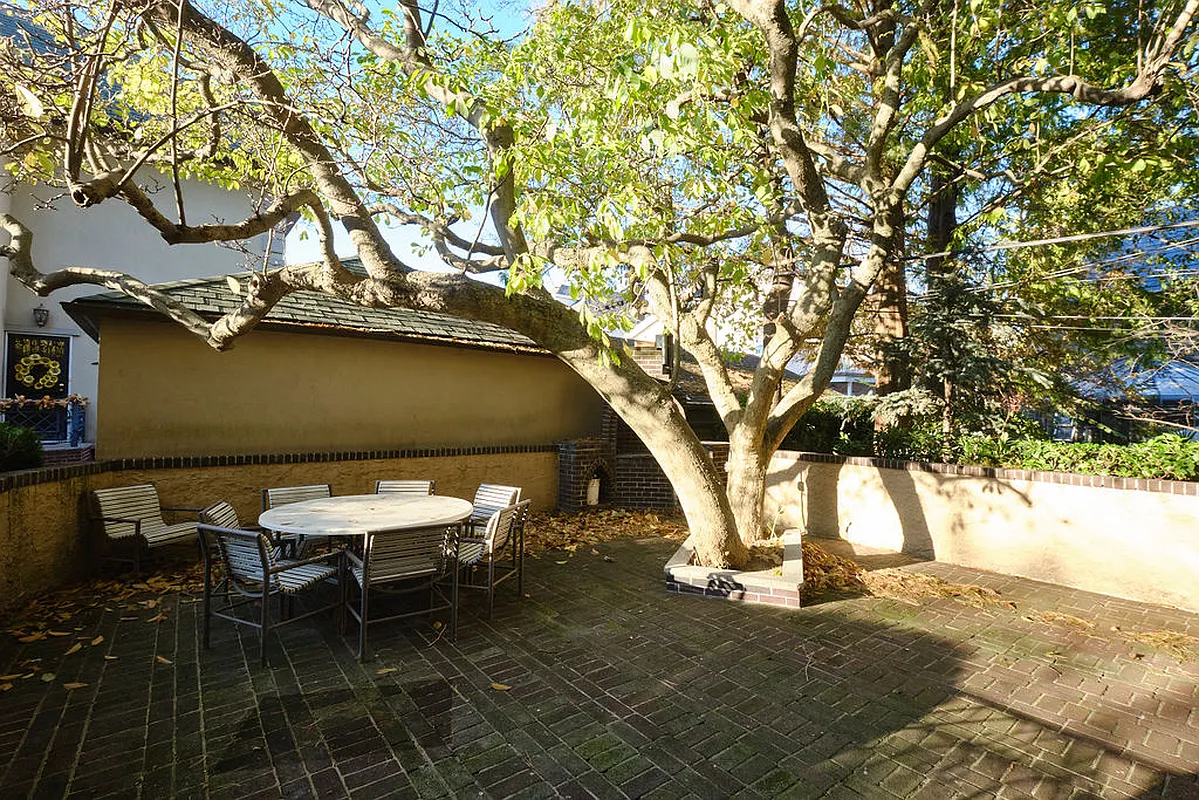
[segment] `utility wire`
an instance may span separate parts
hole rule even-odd
[[[1108,258],[1033,276],[990,284],[985,286],[965,287],[963,291],[979,293],[1014,287],[1030,283],[1068,277],[1098,268],[1130,261],[1142,260],[1149,256],[1159,255],[1166,252],[1199,243],[1199,236],[1175,242],[1163,243],[1158,247],[1142,249],[1121,254]],[[1075,280],[1078,282],[1097,282],[1156,278],[1163,279],[1181,277],[1199,274],[1199,270],[1194,269],[1176,270],[1163,269],[1151,274],[1097,275]],[[920,294],[912,293],[911,297],[915,299],[929,298],[938,296],[939,292],[931,291]]]
[[[1121,236],[1135,235],[1159,231],[1193,227],[1199,227],[1199,220],[1187,220],[1174,223],[1064,236],[1025,241],[1005,242],[974,248],[966,248],[959,250],[949,250],[922,255],[906,256],[901,260],[908,261],[919,261],[959,255],[1003,251],[1022,248],[1084,241]]]

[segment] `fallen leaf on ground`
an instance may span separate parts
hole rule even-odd
[[[121,621],[134,621],[140,618],[133,616],[123,616],[118,619]]]
[[[495,683],[491,683],[491,688],[497,691],[509,691],[512,687],[508,685],[500,683]]]
[[[555,564],[561,565],[565,565],[569,562],[566,560],[562,560],[558,561],[555,561]]]
[[[54,637],[63,637],[71,635],[69,632],[53,631],[48,631],[47,634]]]
[[[82,645],[76,642],[72,647],[67,650],[64,655],[72,655],[82,649]]]
[[[1152,631],[1120,631],[1121,635],[1139,644],[1151,646],[1165,652],[1181,663],[1195,660],[1199,660],[1199,638],[1178,632],[1166,630],[1156,630]],[[1139,660],[1144,654],[1134,654]]]
[[[44,682],[51,682],[56,679],[56,675],[52,672],[48,672],[41,675],[40,679]]]
[[[65,689],[70,690],[79,689],[88,686],[88,683],[76,682],[71,682],[69,683],[64,683],[63,686]]]
[[[90,643],[91,646],[96,646],[100,644],[104,641],[104,635],[100,635],[92,639]]]
[[[18,641],[22,643],[30,643],[39,641],[45,638],[45,633],[41,632],[19,637]]]
[[[17,674],[11,674],[0,676],[0,681],[8,681],[18,679],[22,676],[19,673]]]
[[[1089,629],[1094,628],[1094,623],[1082,618],[1068,614],[1052,611],[1044,611],[1036,613],[1035,617],[1041,621],[1047,623],[1060,623],[1083,629]]]
[[[172,664],[172,661],[160,655],[156,655],[156,659],[159,663],[166,664]]]
[[[397,671],[397,668],[391,667],[386,668],[377,669],[376,674],[379,675],[385,675]]]
[[[167,619],[166,613],[160,613],[157,615],[147,620],[147,622],[159,622],[163,621]]]
[[[13,686],[13,684],[8,682],[0,684],[0,691],[6,691],[10,690]]]
[[[118,656],[112,655],[104,655],[104,659],[109,661],[118,659]]]

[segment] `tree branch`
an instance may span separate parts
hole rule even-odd
[[[90,284],[115,290],[134,298],[179,323],[192,333],[207,339],[211,327],[202,317],[178,301],[138,280],[119,272],[80,267],[68,267],[46,274],[37,270],[32,258],[32,232],[16,218],[8,214],[0,213],[0,227],[11,236],[10,244],[0,246],[0,254],[8,258],[10,265],[9,273],[17,280],[36,294],[43,297],[58,289],[73,285]]]
[[[1171,60],[1182,41],[1183,35],[1199,9],[1199,0],[1188,0],[1168,30],[1155,44],[1152,56],[1145,59],[1135,78],[1123,88],[1111,89],[1092,84],[1075,75],[1039,78],[1033,77],[1012,78],[992,85],[980,93],[958,104],[932,126],[912,150],[906,162],[892,184],[892,189],[899,193],[906,192],[921,171],[931,150],[961,121],[1008,95],[1015,94],[1051,93],[1071,95],[1079,103],[1101,106],[1122,106],[1141,101],[1157,89]]]

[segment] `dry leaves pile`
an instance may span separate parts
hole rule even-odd
[[[1199,638],[1177,632],[1165,630],[1143,631],[1126,631],[1114,626],[1113,631],[1132,641],[1162,650],[1181,663],[1189,661],[1199,660]]]
[[[864,593],[866,588],[863,576],[867,571],[852,560],[831,554],[808,540],[801,543],[803,562],[804,594],[820,595],[832,592],[839,593]]]
[[[919,600],[930,598],[951,598],[978,608],[994,605],[1004,606],[1014,610],[1017,606],[1014,602],[1004,599],[999,592],[989,588],[975,585],[950,583],[934,576],[897,569],[885,569],[865,573],[863,579],[870,594],[894,599],[911,604],[917,604]]]
[[[688,532],[684,523],[676,518],[665,517],[649,510],[602,509],[575,513],[548,514],[533,512],[527,520],[525,533],[526,552],[535,554],[547,550],[564,550],[572,552],[582,547],[615,540],[661,537],[681,542],[686,538]]]
[[[810,541],[802,541],[804,565],[804,593],[813,597],[829,593],[869,594],[914,604],[923,599],[952,598],[980,608],[993,603],[1015,609],[1015,604],[1002,598],[998,592],[981,586],[950,583],[933,576],[897,569],[867,570],[851,559],[832,554]]]

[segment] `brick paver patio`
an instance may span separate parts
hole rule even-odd
[[[425,620],[372,629],[379,656],[360,666],[330,620],[319,618],[283,630],[271,649],[272,668],[257,667],[255,633],[215,620],[212,650],[198,648],[199,603],[187,596],[165,595],[160,611],[93,610],[70,621],[71,636],[22,644],[6,634],[0,652],[3,673],[24,673],[34,661],[55,680],[19,679],[0,698],[0,798],[35,797],[629,797],[962,798],[1199,797],[1199,666],[1129,641],[1123,631],[1167,629],[1199,636],[1199,616],[936,564],[913,567],[951,580],[993,586],[1016,605],[977,608],[951,599],[925,600],[918,606],[868,596],[788,610],[666,594],[660,568],[674,545],[651,540],[600,546],[605,555],[546,556],[530,561],[525,602],[505,599],[490,622],[465,611],[456,644],[443,639]],[[1094,627],[1042,619],[1045,610],[1078,617]]]

